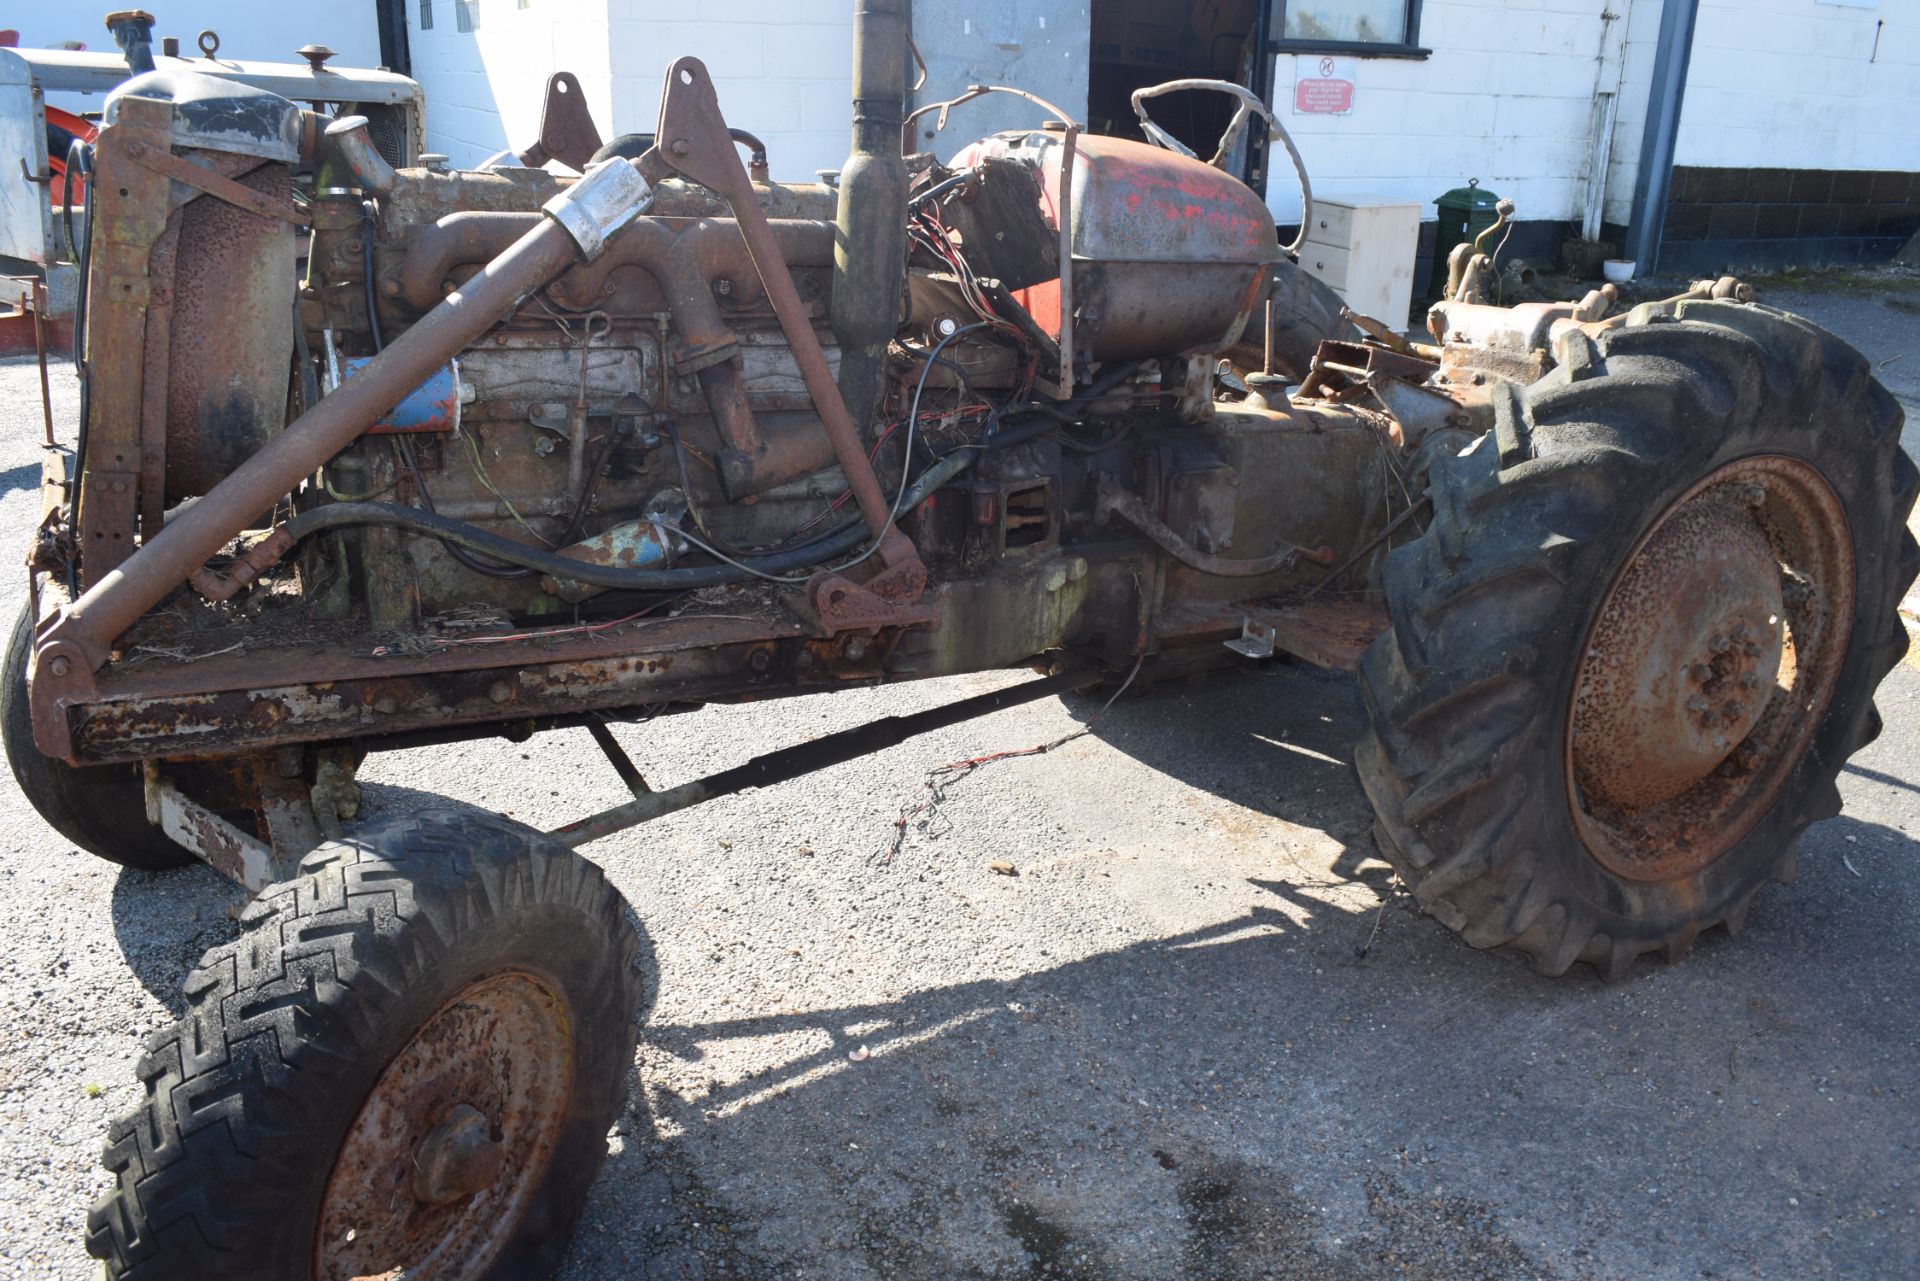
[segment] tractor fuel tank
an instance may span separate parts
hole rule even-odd
[[[1131,359],[1214,352],[1237,340],[1268,285],[1271,264],[1282,257],[1273,219],[1262,198],[1233,176],[1191,157],[1128,139],[1090,135],[1076,138],[1069,196],[1076,356],[1093,360]],[[1041,219],[1057,237],[1059,176],[1065,141],[1063,133],[1048,130],[1004,133],[970,145],[950,162],[953,169],[1024,165],[1035,175]],[[1031,282],[1008,281],[1036,320],[1051,333],[1059,333],[1058,270],[1050,279]]]

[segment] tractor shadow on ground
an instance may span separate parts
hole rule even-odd
[[[1644,958],[1625,982],[1606,986],[1585,967],[1544,980],[1516,958],[1475,952],[1395,893],[1370,952],[1356,955],[1377,912],[1339,908],[1282,879],[1250,881],[1273,899],[1216,923],[1018,976],[928,988],[898,999],[796,1011],[699,1012],[647,1026],[623,1132],[595,1188],[562,1281],[618,1275],[645,1260],[649,1278],[861,1277],[1371,1281],[1384,1275],[1585,1281],[1615,1251],[1709,1271],[1738,1256],[1767,1274],[1804,1275],[1835,1257],[1920,1275],[1920,1248],[1890,1229],[1772,1235],[1756,1254],[1741,1206],[1830,1176],[1832,1151],[1851,1145],[1862,1173],[1848,1195],[1904,1177],[1900,1143],[1861,1147],[1846,1135],[1902,1132],[1907,1106],[1865,1075],[1816,1096],[1835,1038],[1892,1051],[1910,1039],[1884,1012],[1920,979],[1920,954],[1909,948],[1860,964],[1861,941],[1920,915],[1920,887],[1898,874],[1912,841],[1890,828],[1844,816],[1806,835],[1799,885],[1763,890],[1742,940],[1711,930],[1678,967]],[[1129,695],[1100,717],[1107,691],[1063,701],[1099,738],[1143,763],[1224,800],[1340,839],[1333,874],[1387,896],[1393,881],[1371,844],[1371,811],[1348,762],[1363,723],[1357,688],[1340,675],[1283,666]],[[1616,1207],[1645,1201],[1648,1170],[1682,1182],[1682,1192],[1624,1225]],[[1791,1108],[1807,1119],[1785,1131],[1778,1118]]]
[[[39,489],[43,469],[36,463],[0,470],[0,493],[23,489]]]
[[[1013,977],[927,988],[899,998],[798,1011],[696,1013],[646,1027],[622,1135],[594,1190],[562,1281],[620,1275],[647,1259],[649,1278],[859,1277],[1374,1281],[1378,1276],[1589,1281],[1595,1260],[1655,1257],[1703,1276],[1739,1254],[1764,1275],[1806,1275],[1841,1258],[1882,1275],[1915,1275],[1920,1247],[1887,1224],[1771,1236],[1755,1255],[1745,1209],[1782,1187],[1853,1181],[1822,1196],[1857,1197],[1903,1178],[1908,1105],[1871,1072],[1831,1076],[1834,1042],[1897,1055],[1911,1035],[1885,1005],[1920,981],[1920,952],[1905,948],[1862,966],[1857,940],[1920,913],[1920,894],[1895,861],[1912,843],[1884,826],[1842,818],[1814,830],[1801,885],[1765,892],[1741,941],[1714,930],[1680,966],[1643,961],[1625,983],[1540,978],[1514,959],[1473,952],[1436,924],[1395,915],[1365,960],[1348,946],[1370,915],[1287,895],[1206,926]],[[1677,1187],[1648,1203],[1650,1170]],[[1836,1175],[1830,1157],[1844,1147],[1852,1173]],[[1618,1206],[1644,1203],[1646,1212],[1623,1223]],[[1865,878],[1842,869],[1846,849]]]
[[[1372,839],[1373,813],[1352,767],[1353,746],[1367,727],[1358,686],[1350,676],[1288,661],[1246,670],[1221,670],[1198,680],[1182,678],[1126,692],[1103,714],[1111,691],[1069,696],[1062,701],[1104,743],[1152,769],[1234,805],[1303,828],[1316,829],[1343,844],[1332,868],[1335,875],[1385,896],[1396,881]]]

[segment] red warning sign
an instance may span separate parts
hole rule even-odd
[[[1296,60],[1296,79],[1294,99],[1295,114],[1347,114],[1353,110],[1356,59],[1324,55],[1297,55]]]

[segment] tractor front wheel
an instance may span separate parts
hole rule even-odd
[[[31,805],[51,827],[81,849],[112,862],[145,870],[162,870],[192,863],[192,856],[147,820],[143,782],[138,765],[106,765],[78,768],[43,755],[34,742],[26,670],[32,654],[35,617],[29,602],[17,617],[0,664],[0,740],[17,783]]]
[[[105,1160],[117,1183],[89,1216],[87,1246],[113,1277],[330,1281],[379,1276],[461,1281],[545,1277],[557,1266],[603,1157],[632,1062],[639,995],[638,937],[601,870],[559,843],[506,819],[435,811],[377,825],[307,855],[298,878],[266,889],[245,911],[241,937],[206,954],[186,983],[187,1015],[151,1041],[139,1068],[146,1101],[111,1128]]]

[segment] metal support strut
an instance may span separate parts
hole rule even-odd
[[[661,791],[650,790],[602,723],[591,722],[588,727],[636,796],[633,800],[555,829],[550,834],[572,848],[711,799],[747,789],[774,785],[896,745],[914,736],[1085,685],[1098,678],[1098,669],[1076,663],[1043,678],[905,716],[888,716],[867,724],[757,756],[739,766]]]

